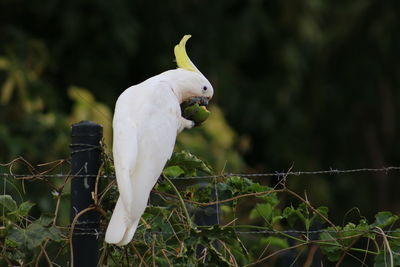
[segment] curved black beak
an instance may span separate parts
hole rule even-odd
[[[207,106],[209,102],[209,99],[206,97],[194,97],[189,100],[189,105],[193,105],[193,104],[197,103],[201,106]]]
[[[207,106],[209,102],[209,99],[205,97],[200,97],[200,100],[199,105],[203,106]]]

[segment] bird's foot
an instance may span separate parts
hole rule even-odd
[[[194,128],[193,127],[195,126],[195,122],[191,120],[186,119],[182,117],[181,118],[181,126],[179,130],[180,133],[183,129],[187,128],[186,129]]]

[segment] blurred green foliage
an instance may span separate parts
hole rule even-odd
[[[88,119],[103,123],[106,128],[106,142],[110,148],[110,117],[116,98],[124,89],[160,72],[174,67],[172,48],[184,34],[191,33],[193,37],[188,45],[188,53],[194,62],[213,84],[216,92],[211,117],[202,127],[182,134],[178,142],[179,147],[187,148],[209,161],[217,173],[222,171],[263,172],[288,169],[293,163],[293,170],[341,168],[378,167],[397,164],[400,160],[399,131],[400,67],[399,2],[394,0],[323,1],[319,0],[295,1],[230,0],[212,1],[118,1],[2,0],[0,6],[0,161],[4,162],[21,155],[34,163],[68,157],[69,125],[77,120]],[[329,206],[333,219],[341,218],[346,211],[355,206],[371,217],[376,211],[386,209],[399,212],[396,189],[400,184],[394,175],[377,174],[297,178],[291,178],[288,183],[295,188],[307,191],[309,196],[319,204]]]

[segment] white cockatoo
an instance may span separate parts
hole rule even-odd
[[[206,102],[213,96],[213,87],[203,74],[194,65],[187,55],[185,47],[187,41],[191,36],[186,34],[179,44],[175,46],[174,52],[178,68],[173,70],[169,70],[148,79],[141,83],[128,88],[119,97],[116,103],[113,121],[113,153],[117,183],[120,194],[106,232],[105,241],[112,244],[125,245],[131,241],[136,230],[141,217],[146,208],[151,190],[157,181],[167,161],[171,157],[177,136],[183,129],[193,127],[195,123],[182,117],[180,104],[195,97],[202,99]]]

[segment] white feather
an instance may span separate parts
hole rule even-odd
[[[105,240],[109,243],[120,245],[124,245],[130,242],[135,232],[141,217],[145,210],[150,193],[172,153],[178,132],[191,123],[181,116],[180,103],[189,97],[205,95],[203,88],[205,84],[210,87],[207,97],[212,97],[212,88],[208,81],[200,74],[180,69],[164,72],[126,90],[119,97],[116,104],[113,122],[114,137],[113,142],[113,150],[115,169],[120,196],[107,229]]]

